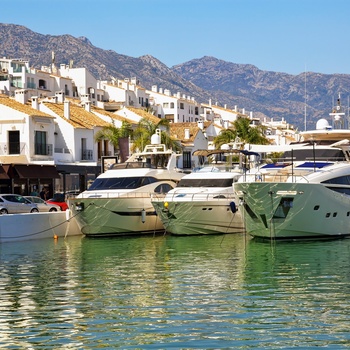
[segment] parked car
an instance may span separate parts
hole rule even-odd
[[[23,196],[27,199],[33,203],[36,204],[40,212],[49,212],[60,211],[62,210],[61,207],[55,204],[46,202],[41,198],[37,196]]]
[[[55,193],[53,197],[53,198],[50,199],[46,201],[49,204],[54,204],[60,206],[62,211],[64,211],[68,209],[68,205],[65,200],[65,197],[63,193]]]
[[[34,213],[39,212],[38,206],[27,199],[23,196],[15,194],[0,194],[0,214],[4,214],[27,213]]]

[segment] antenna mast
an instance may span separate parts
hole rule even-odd
[[[305,95],[304,100],[305,98],[304,114],[304,131],[306,131],[306,115],[307,101],[306,86],[306,64],[305,67],[305,78],[304,85]]]

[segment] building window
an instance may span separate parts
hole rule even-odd
[[[184,109],[184,103],[180,103],[180,109]]]
[[[169,103],[165,102],[167,103],[163,103],[163,108],[169,108]]]
[[[46,81],[42,79],[39,79],[39,89],[47,89]]]
[[[174,106],[174,102],[171,102],[170,104],[170,108],[172,108],[173,110]]]
[[[183,168],[191,168],[191,152],[183,152]]]
[[[19,131],[9,131],[8,137],[9,143],[8,147],[9,151],[9,154],[20,154],[20,135]]]
[[[38,155],[47,155],[47,144],[46,139],[47,133],[44,131],[35,131],[35,154]]]

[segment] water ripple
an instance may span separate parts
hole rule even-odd
[[[146,237],[96,240],[70,236],[67,240],[3,244],[1,248],[0,271],[0,348],[21,349],[113,349],[117,348],[130,349],[252,349],[326,347],[332,349],[345,349],[350,342],[350,291],[349,260],[350,240],[325,242],[281,243],[272,244],[257,242],[240,235],[228,235],[209,237]]]

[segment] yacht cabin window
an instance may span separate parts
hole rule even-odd
[[[88,191],[102,190],[123,189],[134,189],[153,183],[159,181],[153,177],[121,177],[119,178],[97,178],[89,188]]]
[[[177,187],[231,187],[233,183],[233,178],[230,178],[226,179],[181,179]]]

